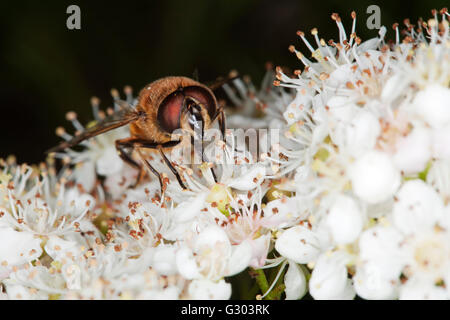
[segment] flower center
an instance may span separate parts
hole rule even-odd
[[[229,205],[231,199],[230,198],[229,194],[231,194],[231,189],[226,187],[225,185],[218,183],[216,183],[211,189],[211,190],[206,200],[209,204],[210,202],[213,207],[217,207],[225,216],[229,216],[228,203]]]
[[[431,238],[419,243],[415,250],[414,254],[414,258],[419,268],[427,272],[434,272],[444,269],[448,254],[448,249],[445,244],[444,239],[436,238]]]

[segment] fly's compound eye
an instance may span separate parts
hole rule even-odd
[[[202,116],[202,108],[206,108],[209,118],[212,119],[215,117],[217,103],[212,93],[200,86],[186,86],[188,87],[183,87],[167,96],[160,105],[158,111],[158,121],[161,127],[167,132],[171,133],[180,127],[180,117],[184,103],[188,109],[189,115],[188,119],[190,126],[194,129],[201,129],[205,120]]]
[[[182,92],[176,91],[165,98],[161,104],[158,110],[158,121],[161,127],[167,132],[171,133],[180,127],[180,115],[184,99]]]

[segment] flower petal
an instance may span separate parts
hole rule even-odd
[[[434,227],[437,222],[441,219],[444,213],[444,208],[442,200],[434,189],[421,180],[417,179],[408,181],[404,184],[397,194],[397,200],[394,204],[393,211],[393,217],[394,223],[398,229],[407,234],[418,232],[421,230],[430,229]]]
[[[327,218],[327,225],[331,232],[334,241],[338,244],[346,244],[355,241],[361,232],[363,227],[364,219],[363,215],[356,202],[351,197],[343,195],[339,195],[335,200],[330,209]]]
[[[315,260],[319,256],[320,250],[319,241],[316,234],[304,226],[298,226],[285,230],[277,240],[275,244],[276,250],[283,256],[300,264],[305,264]]]
[[[352,299],[354,296],[354,291],[348,281],[346,264],[347,258],[340,252],[334,252],[336,253],[329,254],[325,253],[320,256],[315,265],[310,280],[309,285],[310,293],[314,299]]]
[[[179,272],[184,278],[189,279],[194,279],[199,277],[200,275],[197,264],[192,252],[189,248],[185,247],[178,250],[176,254],[176,262],[177,268]]]
[[[395,168],[392,160],[386,153],[374,150],[367,153],[358,159],[350,169],[350,176],[353,189],[356,195],[362,199],[372,204],[384,201],[393,196],[394,193],[400,185],[401,179],[399,171]]]
[[[195,280],[191,282],[188,288],[188,292],[191,299],[198,300],[225,300],[230,298],[231,294],[231,285],[223,280],[216,282],[204,279],[199,280]]]
[[[18,232],[9,227],[0,228],[0,262],[6,262],[8,266],[18,265],[35,260],[42,254],[41,239],[35,238],[33,234],[25,232]]]
[[[356,293],[361,297],[365,299],[376,299],[378,300],[395,299],[398,294],[397,290],[398,282],[398,277],[389,278],[386,268],[390,266],[379,264],[375,261],[374,261],[357,268],[357,271],[353,278]]]
[[[229,187],[243,191],[247,191],[253,189],[257,186],[261,184],[265,176],[266,172],[265,167],[261,165],[254,165],[253,167],[242,175],[231,180],[228,184]]]
[[[153,262],[152,267],[158,272],[163,275],[169,275],[176,274],[177,270],[176,259],[176,248],[169,246],[158,246],[155,250],[153,257]]]
[[[303,271],[299,265],[294,262],[290,261],[289,266],[284,278],[284,283],[286,287],[285,290],[286,296],[286,300],[297,300],[302,298],[306,294],[307,290],[307,284],[305,276]]]
[[[252,247],[248,241],[245,241],[240,244],[232,247],[232,251],[231,256],[228,262],[227,272],[225,276],[231,276],[236,274],[242,271],[247,268],[249,264],[252,257]]]
[[[104,151],[100,158],[97,159],[96,164],[97,172],[99,175],[108,176],[115,174],[121,171],[123,164],[123,162],[118,155],[116,150],[114,146],[111,146]]]

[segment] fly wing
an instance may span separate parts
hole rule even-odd
[[[97,123],[93,126],[88,128],[68,141],[65,141],[54,147],[48,150],[46,153],[57,152],[74,146],[85,140],[89,139],[98,135],[109,131],[126,125],[137,120],[142,117],[142,113],[129,106],[129,104],[120,100],[115,102],[119,104],[121,109],[106,117],[101,121]]]

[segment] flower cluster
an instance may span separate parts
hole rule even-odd
[[[384,42],[385,28],[380,29],[379,37],[362,43],[355,33],[356,14],[352,12],[353,26],[351,34],[347,36],[341,19],[336,13],[332,17],[339,29],[339,42],[319,40],[316,28],[311,32],[317,43],[316,49],[309,43],[302,31],[297,33],[310,50],[315,62],[310,61],[292,46],[290,48],[305,65],[304,73],[296,72],[296,77],[290,78],[279,69],[276,84],[296,89],[298,96],[288,105],[284,115],[287,123],[286,136],[295,146],[281,144],[278,150],[287,156],[279,164],[281,174],[289,174],[293,181],[284,188],[293,192],[308,213],[308,227],[300,226],[285,229],[276,239],[275,248],[288,261],[306,265],[312,270],[309,282],[309,292],[315,299],[343,299],[358,296],[369,299],[449,298],[450,264],[449,237],[450,125],[450,41],[447,9],[433,12],[434,18],[426,22],[420,21],[417,29],[405,19],[406,30],[402,42],[398,24],[394,24],[397,42],[388,45]]]
[[[356,296],[367,299],[450,298],[450,34],[447,9],[443,9],[427,22],[419,21],[417,28],[406,19],[403,33],[395,23],[396,42],[385,42],[386,28],[380,28],[378,37],[363,42],[356,34],[356,13],[352,13],[352,33],[347,34],[340,15],[332,14],[339,31],[339,41],[320,39],[316,28],[311,31],[316,45],[311,44],[303,32],[297,33],[311,53],[310,60],[293,46],[289,48],[304,65],[303,71],[297,70],[289,75],[280,68],[269,69],[259,90],[246,78],[238,78],[223,86],[235,108],[227,120],[229,128],[260,128],[282,133],[276,142],[267,143],[268,131],[257,140],[259,155],[237,146],[234,131],[228,130],[225,139],[206,144],[201,164],[185,163],[173,152],[170,159],[186,188],[182,188],[157,151],[143,149],[132,156],[146,161],[161,174],[160,182],[150,170],[135,184],[140,172],[122,161],[115,149],[115,141],[130,135],[124,126],[82,142],[80,147],[57,153],[39,166],[19,165],[10,160],[0,162],[0,278],[3,299],[229,299],[233,293],[237,298],[275,299],[299,299],[308,294],[315,299],[352,299]],[[78,134],[94,124],[81,125],[74,112],[67,115]],[[105,117],[97,98],[92,98],[95,122]],[[105,113],[112,114],[120,109],[119,92],[113,89],[114,106]],[[126,102],[133,108],[137,103],[130,87],[125,87]],[[74,137],[59,127],[56,133],[66,141]],[[56,170],[55,158],[62,159],[62,168]]]

